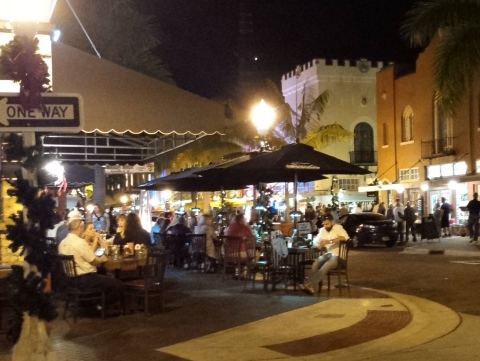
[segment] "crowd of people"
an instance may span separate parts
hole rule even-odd
[[[219,234],[229,236],[252,237],[256,229],[246,221],[244,214],[237,211],[222,217],[222,222],[215,222],[216,218],[210,214],[193,214],[189,217],[183,213],[164,212],[158,218],[149,232],[143,228],[139,217],[136,213],[120,214],[112,218],[112,209],[108,212],[96,203],[91,213],[85,212],[78,208],[73,209],[64,220],[59,214],[54,228],[49,232],[49,236],[55,238],[58,245],[59,253],[74,256],[80,283],[85,285],[98,287],[106,291],[108,305],[120,302],[123,290],[122,282],[105,274],[101,266],[107,259],[105,255],[96,256],[95,251],[99,248],[105,248],[105,238],[110,237],[112,244],[121,248],[131,244],[164,246],[162,237],[169,234],[175,235],[206,234],[206,256],[205,271],[214,273],[218,255],[215,248],[215,242]],[[401,242],[408,241],[411,236],[414,243],[417,239],[415,224],[417,217],[416,211],[408,200],[404,206],[398,199],[386,207],[384,202],[372,202],[369,207],[359,203],[353,207],[341,202],[340,207],[319,205],[315,208],[310,204],[306,206],[302,221],[310,222],[313,236],[313,245],[325,251],[313,264],[302,286],[305,292],[313,295],[321,291],[323,280],[330,270],[338,265],[338,246],[340,241],[348,239],[347,233],[338,221],[347,214],[367,211],[382,214],[391,219],[396,221]],[[450,237],[450,205],[443,197],[436,202],[432,213],[439,236]],[[479,231],[480,203],[477,192],[467,206],[469,213],[468,227],[470,236],[470,242],[477,241]],[[185,251],[188,255],[188,244]]]

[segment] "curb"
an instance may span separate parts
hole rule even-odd
[[[403,250],[402,254],[406,254],[429,255],[443,255],[457,257],[480,257],[480,252],[478,251],[453,250],[439,249],[415,248],[417,247],[408,247]]]

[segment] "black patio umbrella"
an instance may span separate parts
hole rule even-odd
[[[238,177],[226,177],[222,178],[214,177],[206,177],[195,173],[200,171],[204,171],[218,166],[220,164],[211,164],[203,167],[193,168],[180,172],[176,172],[169,175],[152,180],[138,185],[135,187],[141,190],[158,190],[156,191],[168,190],[185,192],[204,191],[214,191],[236,189],[246,188],[248,184]],[[243,157],[240,157],[238,161],[248,159],[248,155]]]
[[[368,174],[370,171],[327,154],[317,151],[311,146],[299,143],[282,146],[279,150],[254,154],[247,160],[233,164],[223,163],[222,165],[197,172],[197,174],[207,177],[228,178],[236,175],[248,184],[254,184],[262,182],[294,182],[294,192],[296,195],[297,185],[299,181],[304,182],[325,179],[324,174]]]
[[[370,171],[332,156],[316,151],[313,147],[303,144],[298,143],[284,146],[278,150],[270,152],[252,154],[249,159],[235,162],[226,162],[214,167],[194,172],[205,177],[216,177],[229,179],[230,177],[235,175],[248,184],[255,184],[261,182],[293,182],[297,181],[306,182],[323,179],[325,179],[325,174],[368,174]]]
[[[316,171],[320,171],[324,174],[367,174],[372,172],[365,169],[337,158],[315,150],[314,148],[308,145],[299,143],[286,145],[275,151],[262,153],[255,157],[251,157],[250,160],[228,167],[228,172],[243,171],[256,171],[283,170],[285,171],[296,170],[300,181],[302,180],[302,175],[304,175],[304,181],[313,180],[308,176],[308,172]]]

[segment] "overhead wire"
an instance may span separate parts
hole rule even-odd
[[[100,59],[101,57],[101,56],[99,52],[96,48],[92,40],[88,34],[86,30],[76,13],[71,4],[69,0],[65,0],[66,2],[73,14],[81,28],[88,40],[96,54]]]

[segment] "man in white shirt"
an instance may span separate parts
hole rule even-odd
[[[348,234],[342,226],[334,223],[332,214],[324,214],[322,217],[322,222],[323,226],[316,237],[313,242],[318,249],[326,248],[327,252],[322,254],[313,264],[309,274],[303,285],[302,289],[307,293],[313,295],[320,292],[323,282],[323,278],[327,275],[329,271],[337,267],[338,263],[339,249],[339,242],[348,239]]]
[[[80,219],[73,219],[69,224],[69,233],[65,239],[59,244],[59,253],[66,255],[73,255],[78,276],[78,283],[80,288],[100,288],[105,290],[106,304],[111,305],[120,302],[122,297],[124,285],[120,281],[109,276],[98,274],[96,267],[108,260],[104,254],[100,257],[95,256],[94,252],[85,239],[81,238],[84,232],[84,222]]]
[[[344,204],[342,201],[341,206],[338,212],[340,218],[345,215],[349,214],[349,212],[347,208],[345,202]]]

